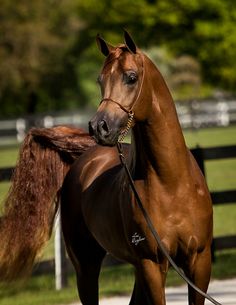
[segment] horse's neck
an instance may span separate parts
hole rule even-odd
[[[188,160],[188,153],[183,136],[171,95],[163,79],[157,70],[156,72],[158,77],[157,83],[158,88],[155,87],[155,83],[153,83],[152,106],[147,121],[141,123],[137,123],[133,130],[133,142],[132,147],[135,151],[134,153],[135,157],[133,166],[134,168],[135,176],[138,178],[156,175],[164,184],[169,183],[173,184],[179,181],[180,176],[183,177],[187,172]]]

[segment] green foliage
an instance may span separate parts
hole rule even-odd
[[[101,33],[109,41],[114,44],[122,42],[122,27],[130,31],[141,48],[147,49],[157,46],[161,47],[174,58],[187,54],[200,63],[203,82],[209,85],[235,92],[236,46],[236,6],[234,0],[181,0],[171,1],[161,0],[157,1],[145,0],[129,1],[125,0],[101,1],[89,0],[85,1],[73,0],[52,0],[18,1],[2,0],[0,15],[0,99],[2,116],[70,108],[74,108],[78,106],[94,105],[99,96],[95,81],[103,59],[96,49],[95,39],[96,33]],[[183,88],[183,95],[192,94],[191,90]]]
[[[0,80],[1,108],[2,114],[14,115],[24,113],[33,113],[39,111],[60,108],[60,103],[70,86],[70,75],[73,75],[73,70],[69,72],[69,59],[65,56],[72,46],[79,29],[80,25],[74,22],[73,1],[47,1],[43,0],[29,1],[26,0],[17,2],[6,0],[1,1],[0,22]],[[76,91],[73,86],[73,91]]]

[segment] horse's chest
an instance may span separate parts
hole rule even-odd
[[[153,200],[153,202],[148,204],[143,197],[143,203],[147,214],[150,219],[155,230],[155,233],[151,229],[146,217],[145,217],[135,201],[130,204],[130,207],[127,211],[125,226],[126,226],[127,234],[131,246],[135,252],[145,256],[150,256],[154,257],[160,251],[155,238],[154,234],[157,233],[168,251],[173,257],[180,251],[186,253],[194,251],[198,248],[201,243],[201,238],[190,217],[185,217],[182,212],[176,208],[175,210],[166,208],[163,209],[163,203]]]

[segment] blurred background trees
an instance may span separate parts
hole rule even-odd
[[[105,39],[114,45],[121,42],[123,38],[122,28],[126,29],[131,33],[138,45],[154,60],[166,79],[175,98],[179,99],[201,97],[215,93],[215,89],[235,93],[236,73],[236,5],[235,0],[175,0],[171,1],[161,0],[138,0],[134,1],[120,0],[85,0],[23,0],[19,1],[1,0],[0,17],[0,116],[11,116],[56,110],[64,110],[97,105],[100,93],[96,83],[96,79],[102,64],[103,58],[97,50],[95,39],[97,33],[101,34]]]

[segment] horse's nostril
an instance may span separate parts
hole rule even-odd
[[[106,132],[108,132],[108,127],[106,121],[102,120],[99,124],[102,129]]]
[[[110,133],[109,128],[105,120],[101,120],[98,124],[98,132],[103,136],[108,136]]]
[[[88,124],[89,132],[90,136],[94,136],[94,129],[92,125],[91,120]]]

